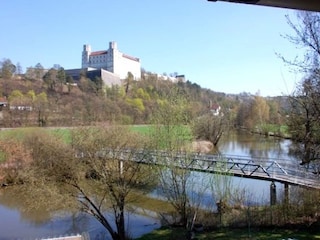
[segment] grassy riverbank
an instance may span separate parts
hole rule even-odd
[[[260,125],[257,125],[255,128],[251,129],[241,128],[239,129],[246,130],[252,133],[257,134],[274,137],[287,138],[291,138],[291,134],[289,132],[288,126],[286,125],[268,124],[264,124]]]
[[[55,135],[59,138],[61,138],[64,142],[69,143],[71,143],[71,134],[72,128],[56,128],[52,127],[48,128],[34,127],[29,127],[23,128],[11,128],[5,129],[5,128],[0,131],[0,139],[9,139],[22,140],[24,136],[31,132],[36,132],[47,131]],[[150,125],[134,125],[127,128],[131,130],[142,134],[149,134],[150,132]]]
[[[71,136],[71,129],[69,128],[47,128],[33,127],[29,127],[27,128],[14,128],[2,129],[0,132],[0,139],[7,139],[22,140],[24,136],[30,133],[35,132],[48,131],[58,136],[66,142],[70,142]]]
[[[238,229],[233,229],[227,228],[225,229],[220,229],[210,230],[195,234],[196,239],[200,240],[201,239],[228,240],[232,239],[255,240],[285,240],[289,239],[296,240],[305,240],[320,239],[320,230],[316,232],[306,230],[288,229],[250,229],[246,228]],[[138,238],[138,240],[182,240],[186,239],[187,230],[180,228],[172,228],[164,227]]]

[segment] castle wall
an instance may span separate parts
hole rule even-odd
[[[106,69],[107,67],[107,62],[108,54],[100,54],[98,55],[91,55],[89,59],[89,65],[90,67],[99,69],[102,68]]]
[[[118,76],[119,74],[120,79],[124,79],[128,76],[128,72],[131,72],[136,80],[141,78],[141,66],[140,61],[133,60],[126,57],[123,53],[119,52],[116,55],[115,53],[114,62],[114,74],[115,72]]]

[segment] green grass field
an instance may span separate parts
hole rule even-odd
[[[132,130],[139,133],[146,134],[146,135],[150,134],[152,126],[153,125],[131,125],[133,126],[128,127]]]
[[[0,131],[0,139],[10,139],[21,140],[24,138],[23,137],[32,132],[36,132],[47,131],[50,133],[52,133],[57,136],[62,138],[64,141],[69,142],[70,142],[70,133],[71,133],[69,128],[43,128],[31,127],[29,128],[22,128],[8,129]]]
[[[47,131],[52,133],[57,136],[62,138],[62,139],[68,143],[72,142],[71,141],[71,128],[58,128],[60,127],[54,128],[43,128],[32,127],[28,128],[17,128],[4,130],[0,131],[0,139],[15,139],[20,140],[27,134],[33,131]],[[140,134],[150,135],[152,131],[153,125],[131,125],[127,127],[135,132],[142,133]],[[184,128],[188,131],[188,126]]]
[[[280,135],[284,137],[288,137],[290,135],[289,133],[288,126],[286,125],[269,124],[268,124],[264,124],[256,127],[263,130],[267,132],[271,132],[277,135]]]

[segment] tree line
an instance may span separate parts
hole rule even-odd
[[[105,86],[100,78],[88,79],[83,72],[79,81],[75,82],[71,77],[66,75],[64,69],[60,66],[46,70],[39,63],[27,70],[25,74],[18,74],[13,70],[16,69],[9,59],[4,59],[0,65],[0,95],[7,98],[10,105],[15,105],[19,100],[21,105],[33,105],[24,97],[17,97],[22,95],[27,96],[29,91],[39,94],[43,92],[47,95],[46,118],[46,126],[53,126],[87,124],[108,121],[129,124],[148,124],[152,122],[153,113],[161,104],[165,104],[172,88],[176,88],[180,95],[185,96],[188,102],[187,112],[189,121],[210,112],[210,103],[218,104],[221,108],[221,112],[228,117],[229,126],[243,126],[251,129],[258,124],[283,124],[283,106],[284,98],[263,98],[258,94],[254,95],[247,93],[234,95],[217,92],[213,90],[201,88],[198,84],[189,81],[173,83],[162,79],[143,70],[142,77],[140,81],[134,81],[129,73],[122,85]],[[24,119],[18,119],[16,124],[23,126],[38,124],[35,117],[31,120],[25,115]],[[9,118],[3,118],[2,125],[9,128],[11,121],[4,121]],[[259,109],[259,120],[256,116]],[[260,111],[261,105],[265,108]]]

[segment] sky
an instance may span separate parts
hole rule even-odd
[[[294,89],[295,85],[301,78],[292,67],[286,65],[277,55],[277,52],[290,60],[301,55],[302,51],[282,36],[287,34],[294,35],[293,31],[287,23],[285,15],[289,15],[293,22],[297,12],[293,10],[222,2],[209,2],[205,0],[163,0],[159,1],[145,0],[54,0],[1,0],[0,11],[0,61],[8,57],[14,64],[19,62],[24,71],[29,67],[40,63],[46,68],[51,68],[56,63],[67,69],[81,67],[81,55],[84,44],[90,44],[93,51],[108,49],[109,41],[116,41],[120,51],[129,55],[140,58],[141,65],[145,70],[161,74],[166,73],[175,73],[184,74],[187,80],[214,91],[235,94],[246,92],[254,94],[258,92],[263,96],[276,96],[290,94]]]

